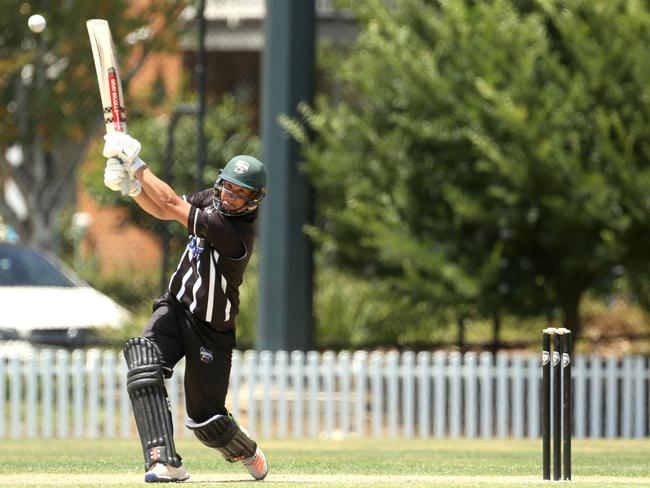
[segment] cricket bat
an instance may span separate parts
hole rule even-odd
[[[107,20],[97,19],[90,19],[86,23],[91,45],[98,82],[106,132],[127,132],[127,128],[121,80],[114,45],[109,26]]]

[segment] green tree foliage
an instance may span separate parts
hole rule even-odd
[[[60,0],[45,2],[18,0],[3,0],[0,26],[0,190],[11,184],[24,200],[26,213],[22,214],[0,197],[0,216],[17,231],[23,241],[42,248],[56,249],[58,218],[62,210],[74,201],[75,174],[85,155],[86,147],[103,129],[97,82],[85,21],[92,18],[102,18],[109,21],[120,61],[123,80],[128,95],[128,82],[151,50],[163,48],[174,35],[178,17],[187,2],[179,0],[160,0],[136,6],[125,0],[104,1]],[[42,13],[47,21],[47,28],[40,34],[32,33],[27,26],[27,19],[34,13]],[[7,157],[9,147],[15,158]]]
[[[349,58],[339,65],[334,78],[341,88],[341,100],[319,99],[315,108],[303,107],[308,126],[315,136],[305,149],[306,168],[317,191],[317,221],[311,232],[328,262],[372,280],[380,280],[412,306],[491,318],[501,313],[553,317],[559,311],[566,326],[579,333],[579,304],[586,291],[609,292],[614,278],[623,275],[647,293],[649,270],[646,247],[650,234],[650,172],[647,159],[650,148],[650,64],[644,61],[650,41],[650,13],[647,2],[619,0],[483,0],[368,2],[345,2],[363,27]],[[306,133],[298,123],[285,121],[293,135],[306,141]]]

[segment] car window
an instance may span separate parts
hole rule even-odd
[[[0,243],[0,286],[41,286],[64,287],[73,287],[78,285],[64,273],[44,257],[38,253],[26,247],[11,245],[13,244]]]

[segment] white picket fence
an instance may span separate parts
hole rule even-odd
[[[254,435],[262,438],[343,437],[507,437],[538,437],[540,433],[540,355],[440,352],[304,352],[234,351],[228,407]],[[122,356],[114,351],[87,351],[42,350],[38,354],[8,357],[0,356],[0,438],[132,437],[136,435],[125,384],[126,367]],[[576,437],[647,437],[649,428],[648,398],[650,374],[647,357],[631,356],[620,359],[595,356],[576,356],[573,366],[574,390],[574,431]],[[178,436],[192,435],[182,425],[185,419],[183,396],[183,366],[181,362],[167,385]]]

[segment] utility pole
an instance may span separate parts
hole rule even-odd
[[[268,173],[268,196],[263,203],[260,235],[261,241],[260,294],[257,345],[258,349],[279,350],[307,350],[313,347],[312,277],[313,273],[312,245],[304,230],[304,226],[312,221],[312,190],[306,178],[299,170],[300,148],[297,142],[289,137],[278,122],[278,115],[298,116],[297,105],[302,102],[312,104],[314,88],[315,0],[266,0],[266,40],[263,61],[262,127],[263,157]]]

